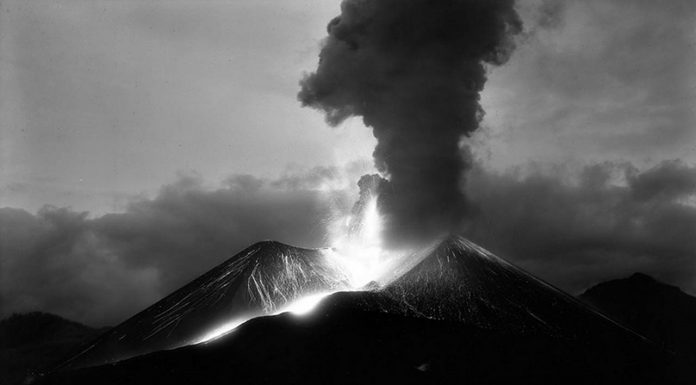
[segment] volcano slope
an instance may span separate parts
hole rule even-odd
[[[342,272],[328,264],[321,250],[302,249],[271,241],[265,241],[254,244],[203,275],[82,347],[58,368],[67,369],[110,363],[146,353],[189,345],[206,338],[205,334],[235,322],[266,314],[272,314],[299,297],[318,292],[332,291],[345,280]]]
[[[146,384],[161,382],[174,384],[259,383],[402,383],[425,384],[465,383],[482,384],[642,384],[689,383],[687,379],[680,378],[670,355],[661,351],[648,341],[561,292],[462,238],[456,237],[446,240],[408,272],[385,287],[363,292],[340,292],[326,298],[312,314],[300,317],[288,313],[252,319],[219,340],[168,351],[158,352],[109,365],[55,373],[41,380],[46,384]]]

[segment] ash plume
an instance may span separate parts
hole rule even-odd
[[[469,165],[460,146],[461,139],[476,130],[483,115],[479,100],[486,78],[486,64],[500,65],[507,60],[513,48],[512,37],[521,31],[521,23],[512,0],[345,0],[341,3],[341,14],[328,24],[328,36],[324,41],[317,70],[303,78],[298,96],[302,104],[324,111],[328,124],[335,126],[351,116],[361,116],[365,124],[372,128],[378,143],[373,154],[376,166],[385,179],[379,185],[379,206],[386,218],[385,239],[392,245],[421,240],[456,229],[467,208],[466,199],[461,191],[462,175]]]

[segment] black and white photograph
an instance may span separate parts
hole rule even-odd
[[[696,385],[696,0],[0,0],[0,385],[303,384]]]

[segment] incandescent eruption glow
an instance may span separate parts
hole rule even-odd
[[[273,311],[271,302],[265,314],[257,314],[235,319],[222,325],[207,333],[194,343],[203,343],[212,341],[233,331],[239,326],[250,319],[265,315],[275,315],[288,312],[294,315],[301,316],[310,313],[325,297],[340,291],[352,291],[373,289],[386,284],[400,275],[411,264],[417,259],[418,254],[392,251],[384,248],[382,239],[383,219],[379,211],[378,196],[371,192],[359,200],[352,215],[337,217],[331,227],[332,247],[321,250],[324,264],[331,272],[325,278],[334,281],[330,286],[332,290],[319,292],[307,290],[306,294],[298,296],[284,304],[279,310]],[[299,293],[303,288],[295,287],[291,290],[276,281],[269,289],[273,291]],[[265,293],[266,285],[254,281],[256,290]]]
[[[322,299],[335,292],[324,292],[305,296],[291,303],[291,304],[273,315],[288,312],[300,316],[310,313],[321,301]]]
[[[383,222],[378,209],[377,196],[371,196],[364,204],[358,215],[351,215],[337,223],[338,230],[334,232],[332,248],[325,250],[326,257],[334,264],[345,272],[351,290],[357,290],[374,281],[379,283],[379,279],[385,272],[387,266],[386,262],[391,258],[382,246],[382,236]]]
[[[192,344],[197,344],[206,342],[214,340],[220,337],[229,333],[248,320],[248,318],[239,318],[228,322],[210,331]]]
[[[270,315],[276,315],[284,313],[290,313],[297,316],[302,316],[309,313],[327,296],[336,292],[337,291],[327,291],[303,296],[291,302],[280,310],[273,313]],[[223,324],[207,333],[195,342],[194,344],[209,342],[217,339],[232,332],[238,327],[247,321],[255,317],[250,316],[245,318],[238,318]]]

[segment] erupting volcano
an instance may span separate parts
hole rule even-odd
[[[362,204],[356,205],[353,215],[342,220],[348,233],[337,241],[337,247],[324,249],[303,249],[272,241],[258,242],[100,337],[63,365],[63,370],[105,364],[156,351],[198,344],[208,345],[255,317],[288,313],[300,316],[311,312],[315,306],[346,309],[350,312],[386,314],[401,318],[431,320],[522,336],[537,335],[574,344],[601,336],[619,336],[638,342],[644,339],[577,301],[572,297],[536,278],[460,236],[449,236],[415,252],[407,253],[389,252],[381,248],[379,238],[382,223],[376,204],[376,196],[369,193]]]
[[[70,369],[112,362],[108,365],[56,373],[47,379],[48,383],[124,383],[143,384],[155,381],[190,383],[223,381],[230,371],[237,380],[248,383],[288,382],[323,383],[331,375],[343,374],[343,383],[361,383],[390,380],[432,384],[455,381],[466,376],[475,382],[519,380],[523,383],[581,383],[604,383],[628,380],[649,383],[656,378],[669,379],[662,370],[668,357],[644,338],[462,237],[452,236],[421,254],[416,253],[401,257],[402,274],[358,289],[351,288],[344,268],[331,260],[333,251],[302,249],[270,241],[255,244],[161,301],[108,332],[67,363]],[[127,357],[187,345],[194,345],[114,362]],[[276,316],[251,318],[263,314]]]
[[[427,249],[409,253],[388,252],[381,247],[382,222],[377,207],[376,196],[371,195],[355,207],[353,215],[337,220],[337,236],[334,247],[323,249],[304,249],[272,241],[264,241],[252,245],[178,290],[109,331],[66,362],[63,367],[72,368],[108,363],[159,350],[206,342],[224,335],[251,318],[288,312],[299,314],[308,312],[324,297],[335,292],[359,290],[366,286],[378,288],[396,279],[423,257]]]
[[[333,126],[358,115],[378,140],[373,156],[378,174],[361,177],[359,198],[350,215],[341,215],[330,227],[329,248],[306,249],[271,241],[258,242],[93,341],[59,368],[65,370],[47,378],[46,383],[216,383],[236,380],[242,383],[475,383],[554,383],[669,382],[669,356],[640,335],[461,236],[461,223],[471,207],[461,188],[470,162],[465,140],[478,127],[484,113],[479,103],[489,66],[505,64],[514,47],[514,38],[522,28],[512,0],[343,0],[341,14],[329,23],[316,71],[303,77],[299,98],[302,104],[322,111]]]
[[[114,383],[143,384],[154,382],[190,383],[223,381],[231,367],[237,380],[248,383],[325,383],[327,376],[345,375],[329,382],[362,383],[393,381],[436,384],[457,381],[465,376],[476,382],[506,382],[523,378],[522,383],[574,383],[624,381],[651,381],[656,378],[667,379],[668,356],[645,338],[459,235],[443,237],[413,252],[396,252],[383,248],[380,236],[383,224],[374,190],[366,189],[351,215],[337,219],[335,247],[322,249],[304,249],[272,241],[258,242],[101,336],[63,364],[46,382],[60,384]],[[477,366],[461,368],[460,361]]]

